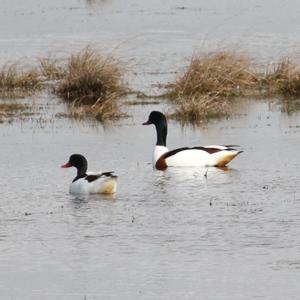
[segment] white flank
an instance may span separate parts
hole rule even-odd
[[[213,161],[212,155],[207,152],[203,150],[193,149],[189,150],[185,150],[181,151],[176,154],[169,157],[166,160],[167,165],[171,167],[183,167],[200,166],[204,166],[213,165],[214,159]]]
[[[116,177],[101,177],[103,178],[98,178],[97,180],[90,182],[89,182],[83,178],[79,179],[74,182],[71,183],[69,190],[70,193],[75,194],[112,194],[116,192],[117,182]]]
[[[217,152],[211,154],[203,150],[195,149],[190,150],[184,150],[177,153],[167,158],[166,159],[166,164],[170,167],[191,167],[195,166],[195,167],[199,166],[203,167],[212,166],[219,166],[217,165],[223,166],[232,160],[239,152],[235,150],[229,150],[231,151],[226,150]]]

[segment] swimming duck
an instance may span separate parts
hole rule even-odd
[[[71,183],[69,188],[69,192],[73,194],[112,194],[116,192],[117,182],[117,176],[113,175],[113,172],[104,172],[99,174],[91,172],[87,172],[87,160],[83,155],[79,154],[72,154],[69,159],[67,163],[60,167],[65,168],[73,167],[77,168],[77,175]]]
[[[154,149],[152,162],[154,167],[159,170],[164,170],[170,167],[184,167],[201,166],[206,167],[210,166],[219,167],[224,167],[236,156],[243,151],[236,150],[233,145],[225,145],[227,146],[215,145],[206,146],[186,147],[180,148],[169,151],[166,146],[167,130],[167,120],[164,114],[158,111],[152,111],[150,114],[147,122],[143,123],[143,125],[147,125],[154,124],[157,132],[157,141]]]

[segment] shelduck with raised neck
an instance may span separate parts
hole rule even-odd
[[[75,167],[77,170],[77,176],[73,180],[69,188],[69,192],[73,194],[112,194],[116,192],[117,184],[117,176],[113,175],[113,172],[103,172],[101,173],[87,172],[87,168],[88,164],[86,159],[83,155],[79,154],[72,154],[69,159],[67,163],[61,166],[63,168]]]
[[[203,167],[207,167],[211,166],[216,167],[224,167],[234,158],[240,153],[243,152],[236,149],[231,145],[214,145],[206,146],[186,147],[170,150],[166,147],[167,129],[167,120],[164,114],[158,111],[152,111],[150,114],[147,122],[143,123],[143,125],[148,125],[152,124],[155,126],[157,135],[157,141],[154,149],[152,162],[154,167],[159,170],[164,170],[170,167],[191,167],[196,166]]]

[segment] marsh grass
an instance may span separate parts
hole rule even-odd
[[[285,102],[300,97],[300,69],[298,65],[289,58],[283,58],[278,63],[268,67],[265,73],[255,67],[249,58],[235,52],[224,52],[214,53],[202,56],[198,55],[192,57],[190,63],[181,76],[176,79],[175,82],[168,85],[169,91],[169,96],[177,106],[175,110],[174,117],[183,121],[198,122],[205,120],[227,116],[231,114],[232,108],[236,101],[240,101],[244,98],[255,97],[259,96],[266,97],[282,96]],[[298,107],[298,105],[289,105],[289,107]]]
[[[0,103],[0,123],[3,123],[5,119],[10,119],[10,120],[16,117],[20,117],[21,118],[33,115],[32,109],[29,105],[17,103]]]
[[[120,109],[120,103],[116,100],[127,91],[123,82],[123,69],[120,64],[110,56],[103,55],[95,50],[88,47],[72,55],[69,59],[65,60],[55,58],[50,56],[38,59],[38,64],[33,67],[26,67],[20,64],[6,64],[0,70],[0,98],[22,98],[31,95],[36,92],[51,87],[48,92],[53,92],[61,97],[68,104],[71,115],[77,118],[93,117],[101,121],[105,119],[115,119],[124,116]]]
[[[48,57],[44,57],[39,59],[39,70],[42,77],[46,80],[59,80],[63,78],[66,74],[66,67],[65,62],[59,59],[49,56]]]
[[[66,74],[62,80],[58,85],[55,92],[68,103],[72,105],[73,109],[77,108],[77,114],[87,115],[94,114],[99,121],[103,118],[115,118],[122,115],[117,104],[117,99],[127,91],[122,81],[123,71],[122,67],[112,58],[101,54],[95,50],[88,48],[85,49],[72,55],[71,56],[67,64]]]
[[[189,65],[181,76],[174,83],[169,86],[170,90],[169,95],[176,100],[183,97],[192,99],[196,99],[204,95],[207,96],[228,98],[243,95],[250,89],[257,84],[258,78],[256,73],[251,64],[250,60],[246,57],[234,52],[221,52],[202,56],[198,55],[193,56]]]
[[[123,80],[124,70],[121,63],[110,56],[105,55],[90,47],[87,47],[65,59],[60,59],[50,56],[38,59],[38,63],[28,67],[17,63],[5,64],[0,70],[0,98],[22,98],[41,90],[46,89],[62,98],[68,104],[69,116],[79,119],[92,118],[102,121],[109,119],[115,119],[125,116],[121,111],[121,104],[130,105],[151,105],[159,103],[168,96],[176,106],[173,117],[179,120],[196,123],[211,119],[229,116],[232,112],[234,106],[245,98],[261,97],[272,98],[279,96],[283,101],[287,112],[297,110],[299,106],[297,101],[300,97],[300,66],[288,57],[283,58],[276,64],[269,65],[264,72],[256,67],[251,59],[246,56],[233,51],[214,52],[203,55],[194,55],[185,69],[173,82],[167,85],[159,84],[159,88],[164,89],[164,94],[156,96],[149,96],[141,91],[130,91],[125,85]],[[125,94],[133,94],[137,97],[132,101],[117,101]],[[288,102],[294,102],[290,106]]]
[[[16,111],[25,110],[28,108],[28,105],[21,104],[17,103],[0,103],[0,111],[3,112],[12,112]]]
[[[46,88],[48,85],[48,81],[62,79],[66,72],[64,65],[59,60],[48,57],[39,59],[39,63],[38,66],[34,66],[28,67],[17,63],[5,64],[0,70],[0,98],[23,98],[36,92]]]
[[[176,81],[168,86],[169,90],[169,97],[174,100],[178,107],[175,112],[174,117],[184,120],[191,120],[191,122],[195,122],[207,119],[223,117],[229,114],[231,105],[234,98],[248,95],[250,91],[256,87],[260,81],[259,76],[252,66],[250,59],[235,52],[229,51],[210,54],[202,56],[196,55],[192,58],[189,65],[183,73]]]
[[[169,116],[184,123],[188,123],[189,122],[194,124],[206,122],[207,121],[213,119],[221,118],[230,115],[229,103],[231,102],[224,98],[222,102],[219,97],[216,97],[204,95],[197,98],[192,98],[187,101],[183,101],[183,100],[178,103],[174,113]]]
[[[267,70],[265,78],[263,82],[264,82],[265,87],[269,94],[274,95],[281,95],[285,97],[296,98],[300,98],[300,69],[298,65],[289,57],[281,58],[281,61],[277,64],[273,65],[271,70]]]
[[[293,99],[292,101],[290,100],[285,100],[281,101],[281,111],[289,115],[291,115],[296,112],[299,112],[300,108],[300,99]]]
[[[156,105],[160,104],[160,102],[156,100],[127,100],[129,101],[125,101],[124,104],[128,106],[143,105]]]
[[[25,92],[29,94],[41,88],[41,81],[40,74],[37,68],[24,68],[17,64],[5,64],[0,70],[0,93],[6,95],[10,94],[13,96],[14,94],[18,95],[19,94],[23,96]]]
[[[72,118],[81,120],[86,118],[93,119],[98,120],[96,121],[104,122],[108,120],[116,120],[123,117],[127,117],[127,114],[124,113],[120,111],[115,101],[111,101],[109,98],[100,104],[94,105],[71,105],[69,108],[69,112],[68,117],[72,117]]]

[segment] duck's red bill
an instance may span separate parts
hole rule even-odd
[[[63,168],[68,168],[72,166],[68,163],[65,164],[60,167]]]

